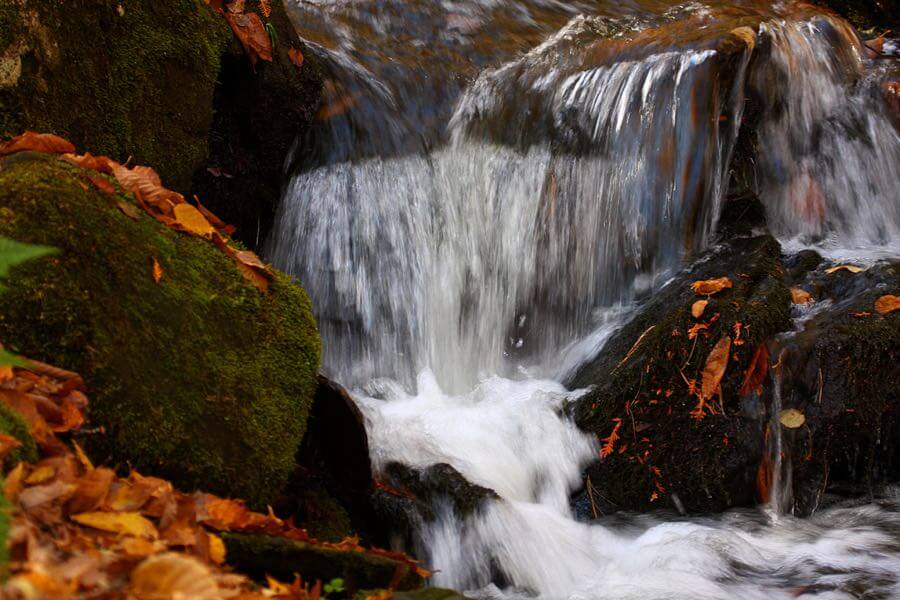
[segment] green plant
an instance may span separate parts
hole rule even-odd
[[[324,593],[324,597],[328,597],[332,594],[340,594],[345,591],[344,580],[340,578],[334,578],[329,583],[325,584],[323,589]]]

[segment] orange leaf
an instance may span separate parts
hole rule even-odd
[[[120,185],[125,189],[131,192],[141,200],[152,207],[163,215],[171,215],[175,205],[180,204],[184,202],[183,196],[162,186],[159,176],[152,168],[144,166],[136,166],[130,169],[121,165],[116,165],[113,172]]]
[[[703,323],[695,323],[688,331],[688,339],[691,340],[697,337],[700,331],[708,329],[710,325]]]
[[[866,270],[862,268],[854,265],[848,265],[840,265],[826,269],[825,272],[828,274],[832,274],[839,271],[844,270],[854,274],[859,273]]]
[[[768,349],[765,343],[761,343],[755,351],[750,364],[746,372],[745,377],[740,392],[741,397],[748,396],[752,391],[761,392],[763,382],[767,373],[768,368],[769,354]]]
[[[158,537],[158,533],[154,524],[136,512],[87,512],[69,516],[72,520],[80,524],[111,533],[123,534],[154,539]]]
[[[107,179],[101,176],[97,175],[89,175],[88,179],[96,188],[102,192],[107,194],[114,195],[116,192],[115,188],[111,182]]]
[[[152,275],[154,282],[158,284],[161,280],[163,276],[163,270],[158,261],[154,256],[152,259]]]
[[[710,399],[715,393],[718,388],[726,370],[731,347],[731,338],[728,336],[723,336],[710,352],[703,370],[700,394],[703,399]]]
[[[0,462],[4,461],[9,454],[14,450],[24,445],[17,439],[5,433],[0,432]]]
[[[70,153],[74,153],[75,149],[74,145],[62,138],[52,134],[43,134],[30,131],[26,131],[25,133],[15,137],[4,143],[0,144],[0,157],[18,152],[27,151],[61,154]]]
[[[263,22],[256,13],[234,13],[229,10],[224,16],[246,52],[252,64],[256,65],[257,59],[272,62],[272,51],[271,40]]]
[[[304,60],[304,56],[300,50],[291,47],[288,51],[288,56],[290,60],[294,65],[298,67],[302,67]]]
[[[121,212],[133,220],[137,221],[140,216],[140,210],[134,205],[127,202],[121,201],[117,201],[116,205]]]
[[[101,467],[87,472],[76,481],[77,489],[66,505],[66,510],[70,513],[82,513],[96,510],[105,501],[116,474],[111,469]]]
[[[131,574],[131,590],[134,597],[141,599],[166,599],[221,600],[222,596],[215,579],[209,568],[197,559],[187,556],[171,552],[146,558]]]
[[[271,8],[269,0],[259,0],[259,6],[262,13],[264,17],[268,18],[271,14]]]
[[[618,432],[623,421],[619,418],[612,419],[616,424],[610,435],[608,437],[601,440],[604,444],[601,450],[600,455],[601,458],[605,458],[613,453],[615,443],[619,437]]]
[[[695,281],[691,286],[694,292],[699,295],[713,295],[725,289],[732,288],[733,286],[731,280],[727,277],[721,277],[715,279]]]
[[[896,310],[900,309],[900,296],[887,294],[880,297],[874,302],[875,309],[879,314],[886,315]]]
[[[117,162],[105,156],[94,156],[87,152],[83,155],[78,155],[71,153],[64,154],[59,158],[81,168],[97,171],[106,174],[112,174],[115,166],[119,166]]]
[[[691,310],[692,318],[698,319],[701,317],[708,303],[708,300],[698,300],[693,303]]]
[[[176,226],[187,232],[200,237],[210,237],[214,231],[213,227],[203,214],[195,207],[187,203],[179,204],[174,207],[174,216]]]
[[[790,291],[792,298],[793,303],[799,305],[806,304],[812,301],[812,297],[810,293],[798,287],[791,287]]]

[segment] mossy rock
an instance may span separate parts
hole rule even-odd
[[[243,279],[233,262],[209,242],[168,229],[143,213],[135,222],[118,209],[116,202],[134,202],[130,194],[104,195],[87,181],[87,173],[51,156],[22,153],[0,160],[0,234],[20,241],[55,246],[59,255],[15,268],[0,301],[0,338],[11,351],[82,373],[89,387],[91,423],[104,428],[104,434],[85,437],[91,455],[172,479],[177,485],[246,498],[259,508],[272,501],[292,469],[316,385],[321,346],[308,298],[303,289],[278,272],[265,294]],[[163,267],[162,281],[155,283],[151,271],[154,258]]]
[[[15,135],[26,129],[56,133],[95,153],[124,158],[132,155],[139,164],[151,164],[172,187],[187,192],[193,173],[206,159],[208,134],[213,115],[213,96],[222,53],[233,36],[227,24],[201,0],[108,1],[0,0],[0,111],[0,134]]]
[[[343,579],[349,595],[361,589],[384,588],[391,586],[397,590],[408,590],[420,587],[423,583],[422,578],[407,564],[390,558],[352,550],[337,550],[295,541],[261,535],[227,533],[222,536],[226,546],[227,562],[238,570],[260,580],[269,575],[284,580],[292,580],[297,573],[307,582],[322,581],[326,583],[337,578]]]
[[[8,575],[8,569],[9,553],[8,542],[9,530],[12,519],[13,508],[2,492],[3,479],[0,479],[0,581],[5,580]]]
[[[38,458],[38,452],[36,444],[29,431],[28,426],[20,416],[4,404],[0,402],[0,431],[15,438],[22,443],[21,447],[16,449],[10,453],[6,460],[6,465],[14,465],[19,462],[35,462]]]
[[[650,299],[631,320],[610,339],[598,357],[584,366],[569,383],[572,389],[592,386],[589,392],[575,401],[572,410],[578,426],[606,440],[619,422],[618,437],[610,455],[588,467],[592,503],[599,513],[615,510],[648,510],[667,507],[689,512],[712,512],[755,503],[756,475],[762,455],[766,408],[757,394],[743,395],[740,391],[747,370],[757,349],[790,326],[790,294],[784,282],[779,243],[769,235],[737,238],[715,246]],[[687,381],[699,382],[710,351],[725,335],[733,340],[719,398],[709,401],[717,412],[698,420],[691,415],[699,400],[689,392]],[[700,320],[691,315],[692,303],[703,298],[691,290],[692,281],[728,276],[734,286],[711,297]],[[690,328],[701,321],[709,326],[692,341],[688,337]],[[751,214],[736,209],[735,214]]]

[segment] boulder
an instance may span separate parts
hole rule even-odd
[[[88,387],[90,420],[100,431],[83,439],[92,457],[167,478],[183,489],[197,488],[247,499],[261,509],[282,489],[294,465],[317,383],[320,343],[308,297],[300,286],[276,271],[265,293],[244,279],[234,263],[211,242],[169,229],[141,211],[134,221],[116,204],[135,202],[131,194],[101,192],[87,177],[106,177],[74,167],[53,156],[21,153],[0,160],[0,234],[20,241],[57,247],[60,254],[14,268],[0,299],[0,338],[8,350],[81,373]],[[162,279],[154,281],[154,261],[162,268]]]

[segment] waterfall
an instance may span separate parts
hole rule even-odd
[[[897,243],[900,209],[895,189],[900,139],[877,104],[862,68],[859,45],[846,26],[830,18],[787,19],[754,9],[717,13],[693,3],[649,15],[619,19],[571,14],[596,9],[592,2],[473,2],[410,3],[410,44],[381,51],[368,35],[378,30],[389,44],[399,33],[394,1],[362,9],[336,2],[333,21],[317,27],[313,49],[327,70],[326,98],[318,122],[292,162],[295,173],[284,194],[268,249],[274,264],[299,278],[312,297],[324,344],[323,371],[348,386],[365,414],[376,470],[395,460],[417,468],[447,461],[472,482],[495,490],[500,498],[468,518],[436,505],[437,519],[417,532],[427,563],[438,570],[432,583],[463,589],[480,598],[794,598],[796,589],[850,590],[859,573],[885,598],[898,593],[898,506],[836,511],[803,522],[788,515],[770,523],[752,512],[666,522],[657,517],[623,517],[587,524],[574,520],[567,498],[599,448],[564,416],[563,405],[573,395],[560,384],[564,372],[594,354],[643,298],[708,244],[717,221],[750,91],[766,89],[773,101],[757,108],[755,179],[776,233],[786,242],[840,247]],[[485,38],[497,36],[491,56]]]

